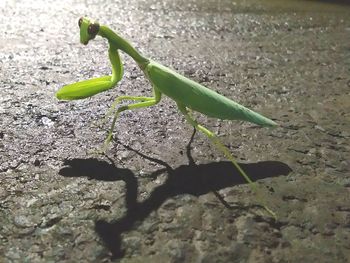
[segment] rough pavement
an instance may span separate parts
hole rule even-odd
[[[350,117],[350,5],[332,4],[326,1],[250,1],[138,1],[53,1],[5,0],[0,3],[0,175],[0,262],[108,262],[112,260],[133,262],[350,262],[350,165],[349,161]],[[254,194],[220,153],[200,133],[191,138],[193,131],[176,109],[175,103],[165,97],[157,107],[124,113],[118,122],[115,142],[105,157],[90,153],[104,142],[109,123],[100,129],[96,124],[105,114],[114,98],[121,94],[151,95],[151,88],[134,63],[124,55],[125,69],[124,79],[115,89],[86,100],[67,102],[58,102],[53,95],[63,85],[84,79],[109,74],[106,41],[98,38],[85,46],[79,44],[78,18],[84,15],[94,18],[119,32],[146,55],[215,90],[277,121],[281,126],[274,130],[254,126],[248,123],[221,121],[197,115],[198,120],[217,133],[251,177],[258,181],[262,201],[278,214],[277,221],[267,214]]]

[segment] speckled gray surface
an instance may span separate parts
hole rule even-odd
[[[9,262],[192,262],[350,262],[350,181],[349,171],[350,105],[350,5],[329,4],[325,1],[227,1],[110,1],[18,1],[2,0],[0,4],[0,189],[0,262]],[[266,213],[255,196],[230,165],[202,135],[196,133],[191,141],[192,129],[178,112],[174,103],[166,97],[157,107],[124,113],[118,123],[116,134],[120,143],[114,142],[106,157],[97,157],[87,153],[103,144],[108,126],[99,129],[95,124],[103,117],[114,98],[121,94],[147,95],[151,93],[151,88],[133,62],[124,55],[125,77],[115,89],[86,100],[59,103],[53,95],[62,85],[110,73],[106,42],[99,38],[84,46],[79,43],[77,20],[81,15],[88,15],[118,31],[146,55],[223,94],[277,121],[282,126],[273,130],[256,127],[247,123],[218,121],[197,115],[198,119],[216,132],[237,158],[249,175],[258,181],[263,198],[278,215],[277,222]]]

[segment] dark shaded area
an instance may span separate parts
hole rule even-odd
[[[108,162],[96,159],[97,158],[90,158],[88,159],[69,159],[64,161],[64,168],[60,169],[59,174],[65,177],[87,177],[89,180],[94,179],[104,181],[109,181],[126,180],[130,177],[135,177],[131,170],[123,168],[118,168],[113,164],[109,164]]]
[[[113,163],[110,163],[93,158],[87,159],[75,159],[65,160],[64,163],[65,167],[60,170],[59,174],[66,177],[86,177],[91,180],[92,179],[104,181],[117,181],[121,180],[125,182],[126,188],[126,203],[128,207],[133,205],[137,198],[138,186],[136,177],[132,171],[128,169],[124,168],[120,168],[116,167],[114,163],[110,160]]]
[[[308,0],[306,1],[313,2],[318,2],[332,4],[344,5],[348,5],[350,4],[350,0]]]
[[[153,211],[157,210],[167,199],[178,195],[187,194],[198,196],[240,184],[246,183],[237,171],[236,172],[231,163],[226,162],[214,162],[206,164],[196,165],[183,165],[175,169],[166,169],[168,173],[168,178],[164,184],[158,187],[153,191],[148,199],[138,204],[136,200],[128,202],[127,213],[124,217],[110,223],[103,220],[96,221],[96,230],[110,251],[112,252],[113,258],[118,258],[123,257],[124,253],[121,249],[121,234],[132,229],[135,223],[142,221]],[[240,164],[243,169],[250,175],[253,180],[283,175],[287,175],[292,170],[285,164],[280,162],[269,161],[250,164]],[[216,193],[218,197],[227,208],[229,208],[228,204]],[[131,200],[133,193],[126,193],[127,199]],[[152,176],[160,172],[157,170]],[[148,159],[154,161],[153,157]]]
[[[65,161],[65,165],[70,166],[61,169],[60,174],[64,176],[86,176],[91,179],[110,181],[123,180],[126,184],[126,196],[127,214],[123,217],[110,223],[101,219],[95,223],[95,229],[113,255],[112,258],[119,258],[123,257],[124,253],[121,249],[121,234],[132,229],[135,223],[143,221],[151,212],[157,210],[167,199],[178,195],[187,194],[199,196],[213,191],[226,208],[230,208],[229,204],[215,191],[240,184],[246,183],[240,174],[236,171],[231,162],[225,161],[196,165],[194,162],[190,152],[190,145],[193,140],[195,132],[194,132],[187,147],[187,154],[189,161],[189,165],[182,165],[174,169],[164,161],[144,155],[128,146],[121,144],[126,148],[136,153],[149,161],[165,166],[165,169],[160,169],[149,175],[154,178],[158,175],[166,171],[168,173],[168,177],[164,184],[154,189],[149,198],[143,202],[139,203],[137,201],[138,184],[135,176],[130,170],[118,168],[113,164],[95,159],[74,159]],[[290,167],[284,163],[273,161],[267,161],[249,164],[239,164],[253,180],[286,175],[291,172]]]

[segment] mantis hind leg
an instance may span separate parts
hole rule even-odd
[[[183,114],[186,120],[196,129],[206,135],[213,144],[224,154],[227,159],[229,159],[234,166],[244,178],[248,183],[254,192],[255,192],[258,196],[259,192],[255,184],[244,171],[237,162],[236,160],[230,152],[228,148],[221,142],[215,134],[203,126],[198,123],[195,119],[191,117],[186,107],[186,106],[183,105],[179,103],[177,104],[179,109]],[[264,204],[262,204],[266,211],[271,214],[274,218],[276,218],[276,214]]]

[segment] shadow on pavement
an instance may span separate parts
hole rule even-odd
[[[78,159],[66,160],[65,163],[68,167],[62,168],[59,173],[63,176],[73,177],[84,176],[93,179],[107,181],[112,181],[123,180],[126,184],[126,199],[127,213],[123,217],[110,222],[103,220],[98,220],[95,224],[95,229],[106,245],[111,252],[114,259],[123,257],[124,253],[121,248],[121,234],[132,229],[135,224],[143,221],[152,212],[158,209],[167,199],[178,195],[187,194],[198,196],[213,192],[225,206],[229,208],[224,200],[216,191],[246,182],[233,166],[231,162],[225,161],[196,165],[190,153],[190,145],[194,137],[194,133],[187,147],[187,154],[189,161],[189,165],[182,165],[174,169],[164,162],[164,161],[149,157],[125,145],[124,147],[138,154],[148,160],[159,164],[166,167],[156,171],[149,176],[154,177],[166,172],[168,177],[164,183],[153,190],[148,199],[142,202],[137,202],[138,188],[137,178],[130,169],[118,168],[113,164],[95,159]],[[256,163],[244,164],[240,164],[253,181],[269,177],[274,177],[288,174],[292,171],[289,166],[281,162],[273,161],[265,161]]]

